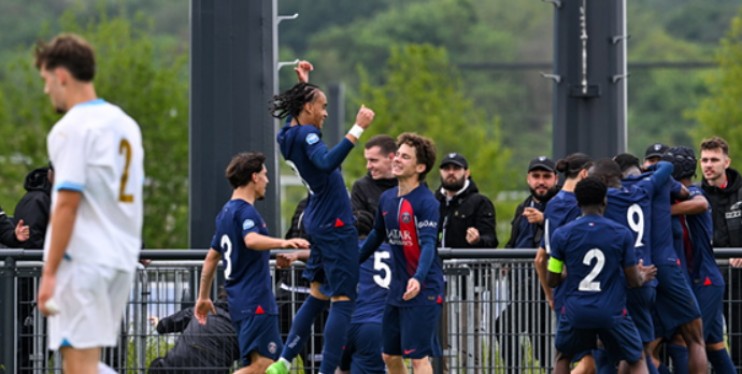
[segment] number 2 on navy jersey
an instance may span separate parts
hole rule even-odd
[[[391,269],[388,263],[387,263],[390,258],[390,253],[387,251],[376,251],[374,254],[374,264],[373,266],[375,271],[383,272],[383,276],[380,274],[375,274],[373,277],[374,282],[381,288],[389,289],[391,281]]]
[[[225,234],[221,236],[220,245],[224,252],[224,257],[226,264],[224,272],[226,280],[231,280],[230,275],[231,275],[232,267],[231,259],[232,245],[231,241],[228,235]]]
[[[597,248],[595,248],[588,251],[583,258],[583,264],[587,266],[591,265],[594,259],[596,259],[595,265],[590,272],[579,284],[578,291],[601,292],[601,287],[600,282],[593,281],[601,272],[605,263],[605,257],[602,251]]]
[[[627,221],[629,226],[637,235],[635,247],[642,247],[644,243],[642,243],[644,231],[644,219],[643,212],[638,204],[633,204],[628,208],[627,215]]]

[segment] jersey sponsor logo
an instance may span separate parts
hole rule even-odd
[[[320,139],[318,135],[314,133],[311,133],[307,135],[306,140],[307,144],[312,145],[317,143]]]
[[[243,222],[243,230],[247,230],[251,229],[255,227],[255,223],[253,220],[249,219],[245,219]]]
[[[435,221],[429,220],[423,220],[425,221],[418,222],[417,225],[418,228],[421,229],[428,227],[429,228],[437,228],[437,224]]]
[[[391,245],[406,246],[412,246],[412,236],[409,231],[396,229],[392,229],[387,231],[387,237],[388,241]]]
[[[269,353],[274,354],[276,353],[277,349],[277,344],[274,342],[270,342],[268,345],[268,349]]]

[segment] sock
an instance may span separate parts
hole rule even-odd
[[[689,358],[688,351],[687,347],[682,346],[673,344],[666,344],[666,350],[668,354],[672,359],[673,373],[680,374],[685,374],[689,373],[689,369],[688,362]]]
[[[651,357],[645,357],[645,361],[646,361],[649,374],[659,374],[658,370],[655,366],[653,361]]]
[[[657,371],[661,374],[671,374],[667,366],[661,363],[660,364],[657,368]]]
[[[301,351],[307,339],[311,334],[311,328],[317,316],[324,311],[329,302],[309,296],[301,306],[293,320],[288,337],[285,343],[281,357],[286,359],[290,363]]]
[[[324,342],[322,354],[322,361],[319,372],[332,374],[339,365],[343,347],[345,346],[347,335],[347,331],[355,305],[354,301],[337,301],[332,303],[326,325],[324,331]]]
[[[722,349],[720,350],[707,350],[707,355],[708,359],[712,366],[715,372],[720,374],[735,373],[736,370],[728,352],[727,349]]]

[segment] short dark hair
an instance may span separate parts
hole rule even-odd
[[[596,177],[590,176],[577,183],[574,192],[579,206],[582,207],[600,205],[604,205],[607,189],[606,185]]]
[[[243,152],[237,154],[232,158],[225,171],[225,176],[228,180],[231,186],[235,189],[247,185],[252,179],[252,175],[262,171],[266,158],[261,152]]]
[[[397,145],[392,137],[384,134],[381,134],[371,137],[365,144],[363,148],[367,150],[378,146],[383,154],[387,155],[390,153],[395,153],[397,149]]]
[[[724,154],[728,156],[729,154],[729,147],[727,142],[722,138],[718,136],[713,136],[713,137],[702,140],[700,147],[701,150],[710,150],[721,149]]]
[[[596,161],[592,168],[590,175],[598,179],[606,185],[611,187],[617,183],[619,184],[622,177],[622,172],[620,167],[617,162],[613,160],[608,158],[604,158]]]
[[[64,67],[77,81],[90,82],[94,79],[96,67],[94,51],[91,45],[84,39],[78,35],[65,33],[57,36],[47,43],[42,41],[38,42],[35,49],[35,64],[38,69],[52,70],[58,67]]]
[[[584,169],[588,169],[593,164],[591,158],[587,155],[583,153],[573,153],[564,158],[559,160],[556,165],[556,170],[560,172],[564,173],[566,178],[574,178],[578,175],[580,171]]]
[[[637,169],[641,169],[640,161],[637,157],[629,153],[623,153],[616,155],[613,159],[619,166],[622,173],[631,167],[636,167]]]
[[[317,95],[317,92],[320,91],[318,86],[309,83],[299,82],[289,89],[278,95],[273,96],[270,107],[271,115],[276,118],[283,119],[290,116],[296,119],[303,109],[305,104],[314,101]]]
[[[397,149],[403,144],[405,144],[409,146],[415,148],[417,163],[426,165],[425,171],[419,174],[419,181],[423,181],[430,170],[431,170],[435,163],[436,153],[436,149],[434,143],[431,139],[422,136],[415,133],[401,133],[397,139]]]

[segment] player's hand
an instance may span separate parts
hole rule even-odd
[[[466,232],[466,239],[467,243],[473,245],[477,244],[480,240],[480,234],[477,228],[473,227],[469,227]]]
[[[56,285],[56,274],[44,273],[41,278],[39,289],[37,297],[37,306],[42,314],[45,316],[49,316],[55,313],[47,308],[47,302],[52,299]]]
[[[420,290],[420,284],[418,280],[414,278],[410,278],[407,285],[406,291],[403,296],[403,300],[407,301],[410,300],[414,298],[419,294]]]
[[[370,108],[365,107],[365,105],[362,105],[357,114],[355,123],[364,129],[367,129],[370,125],[374,118],[375,114]]]
[[[208,313],[216,314],[216,310],[211,299],[203,299],[199,298],[194,308],[194,313],[200,325],[205,325],[207,321]]]
[[[156,327],[159,321],[159,318],[156,316],[150,316],[149,318],[148,316],[148,321],[153,328]]]
[[[313,65],[309,62],[305,60],[299,61],[294,69],[297,75],[298,81],[301,83],[309,83],[309,72],[313,71]]]
[[[21,242],[27,241],[29,239],[30,235],[30,229],[28,225],[25,225],[24,219],[20,219],[15,228],[15,235],[17,240]]]
[[[276,266],[281,269],[290,267],[293,262],[298,260],[298,254],[297,252],[293,252],[291,253],[281,253],[277,254],[276,259]]]
[[[284,248],[301,249],[307,249],[310,247],[310,243],[306,240],[301,238],[295,238],[287,240],[284,243]]]
[[[737,268],[742,267],[742,258],[730,258],[729,262],[732,267]]]
[[[543,213],[537,209],[532,207],[526,207],[521,215],[527,219],[528,223],[532,224],[537,223],[542,223],[544,219]]]
[[[642,285],[656,278],[657,269],[654,265],[646,266],[643,265],[643,261],[644,260],[640,259],[637,265],[639,273],[642,279]]]

